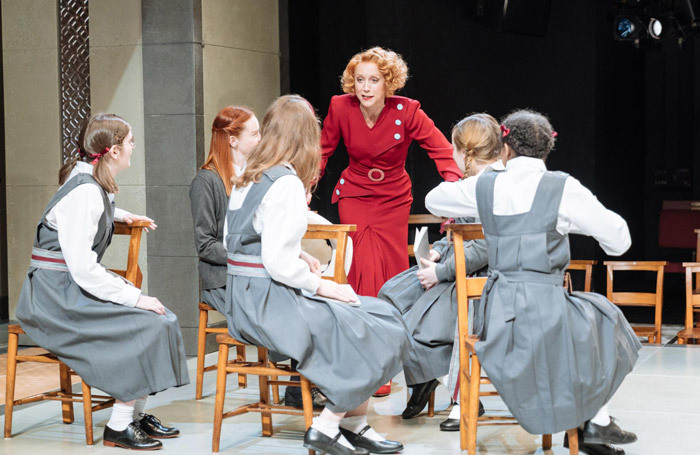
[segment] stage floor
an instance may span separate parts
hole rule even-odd
[[[696,437],[700,420],[700,346],[645,346],[634,371],[625,381],[611,402],[609,410],[623,428],[637,433],[639,441],[623,447],[628,455],[687,454],[700,453]],[[60,404],[53,402],[42,402],[37,404],[16,408],[13,421],[13,438],[0,442],[0,454],[38,453],[75,455],[128,453],[122,449],[109,448],[102,446],[102,432],[111,410],[95,412],[95,444],[92,448],[85,445],[81,405],[75,407],[76,422],[70,426],[61,423]],[[459,433],[440,432],[437,425],[447,417],[449,400],[445,389],[439,386],[435,410],[441,410],[432,420],[423,414],[406,422],[400,416],[406,401],[405,379],[401,374],[395,379],[391,396],[371,399],[369,420],[375,429],[389,438],[403,441],[406,455],[459,454]],[[204,399],[194,401],[194,384],[167,391],[149,399],[147,411],[180,428],[182,435],[177,439],[164,441],[163,454],[179,454],[210,453],[215,386],[215,372],[205,374]],[[249,414],[224,420],[220,453],[231,454],[307,454],[302,446],[303,419],[292,416],[273,416],[274,437],[261,437],[260,415]],[[569,450],[562,447],[563,433],[554,435],[552,451],[544,451],[540,448],[541,438],[527,433],[518,426],[494,426],[479,428],[477,443],[479,454],[567,454]],[[227,411],[257,396],[257,381],[253,379],[248,389],[238,389],[235,376],[229,376],[226,403]],[[484,399],[487,412],[504,411],[505,407],[499,399]],[[196,358],[187,361],[193,382]],[[208,354],[208,362],[215,362],[215,354]]]

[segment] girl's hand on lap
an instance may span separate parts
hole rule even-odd
[[[136,303],[136,307],[145,310],[152,311],[156,313],[161,315],[165,315],[165,308],[162,304],[157,298],[144,295],[141,295]]]
[[[431,288],[438,283],[438,279],[435,271],[436,263],[425,259],[421,259],[421,263],[423,264],[424,268],[419,270],[416,272],[422,286],[427,290]]]
[[[317,295],[345,302],[357,302],[358,297],[349,285],[340,285],[333,281],[322,279],[316,293]]]
[[[300,258],[305,261],[309,265],[310,271],[320,277],[322,273],[320,261],[318,259],[302,250],[300,254]]]
[[[150,223],[149,227],[144,227],[144,232],[149,232],[149,228],[154,231],[157,227],[154,220],[146,216],[130,214],[127,215],[121,220],[127,224],[131,224],[135,221],[145,221]]]

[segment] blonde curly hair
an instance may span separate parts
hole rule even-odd
[[[374,47],[365,51],[355,54],[348,63],[340,79],[343,92],[349,94],[355,94],[355,83],[354,76],[357,65],[362,62],[372,62],[376,64],[384,79],[387,97],[391,96],[397,91],[403,88],[408,78],[408,66],[400,55],[390,50],[379,47]]]

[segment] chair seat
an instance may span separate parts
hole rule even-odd
[[[654,335],[656,330],[655,327],[637,326],[632,326],[632,327],[634,331],[638,336],[647,337],[652,336]]]
[[[679,337],[677,338],[690,339],[700,339],[700,328],[692,328],[690,329],[684,329],[678,332],[677,336]]]

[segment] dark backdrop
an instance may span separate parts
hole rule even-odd
[[[569,172],[594,192],[604,205],[622,215],[629,223],[633,245],[621,259],[636,260],[670,259],[691,260],[691,252],[658,249],[658,216],[663,199],[698,199],[700,171],[698,128],[700,117],[700,43],[698,38],[688,38],[680,48],[675,40],[652,47],[614,41],[612,2],[587,0],[551,1],[547,29],[533,30],[538,36],[501,32],[498,1],[487,1],[485,15],[477,16],[476,1],[370,0],[349,3],[319,0],[290,2],[288,12],[289,90],[307,97],[323,119],[331,96],[340,93],[339,77],[351,55],[375,45],[391,48],[402,55],[409,65],[410,80],[399,94],[419,100],[427,113],[448,138],[452,125],[469,113],[485,111],[499,118],[516,108],[528,107],[547,114],[558,132],[557,145],[547,162],[549,168]],[[413,183],[414,203],[411,213],[425,213],[424,195],[441,180],[434,165],[422,148],[413,144],[406,166]],[[331,159],[311,206],[332,220],[337,220],[337,208],[330,203],[330,193],[348,159],[342,144]],[[680,190],[654,187],[655,170],[689,168],[692,179],[691,187]],[[666,322],[680,322],[680,309],[684,304],[681,278],[667,276]],[[572,258],[608,259],[592,239],[572,235]],[[605,292],[605,274],[599,264],[594,283],[596,290]]]

